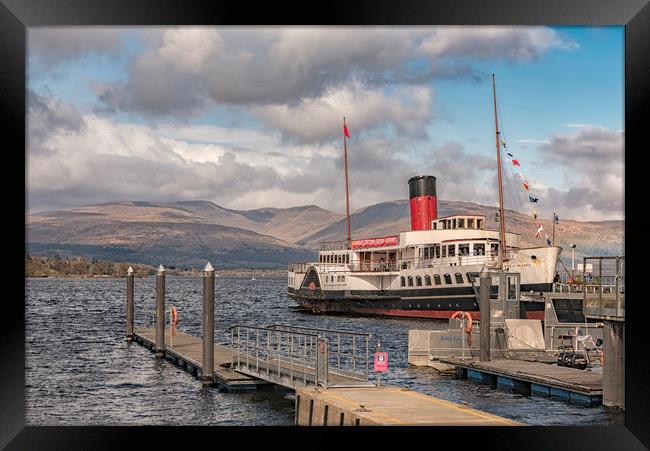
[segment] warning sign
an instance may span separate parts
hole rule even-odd
[[[375,352],[374,357],[374,372],[387,372],[388,368],[388,352]]]

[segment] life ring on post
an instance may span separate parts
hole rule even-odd
[[[171,312],[172,314],[172,322],[177,324],[178,318],[176,307],[172,306]]]
[[[473,318],[469,312],[461,311],[455,311],[451,317],[452,319],[457,318],[466,320],[465,323],[464,331],[468,336],[468,342],[471,347],[471,337],[473,322]]]

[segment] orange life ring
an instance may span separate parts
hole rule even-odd
[[[178,319],[176,307],[172,307],[171,311],[172,315],[172,320],[175,324],[176,323]]]
[[[458,318],[462,320],[466,319],[464,330],[464,332],[468,334],[468,342],[471,347],[471,338],[473,318],[469,312],[461,311],[457,311],[452,314],[451,318]]]

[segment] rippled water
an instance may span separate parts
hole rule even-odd
[[[294,421],[293,396],[272,390],[247,394],[218,392],[215,388],[202,388],[200,381],[166,361],[158,362],[150,351],[135,343],[126,343],[125,279],[26,279],[26,421],[32,425],[121,425],[125,424],[170,425],[292,425]],[[285,278],[218,277],[216,281],[215,340],[226,344],[230,339],[225,329],[236,324],[268,325],[276,323],[367,332],[380,337],[383,350],[389,353],[390,368],[387,377],[389,383],[400,385],[450,401],[468,403],[471,407],[525,423],[539,425],[602,425],[623,423],[623,415],[600,407],[579,407],[543,398],[516,395],[437,373],[434,369],[409,366],[407,362],[408,329],[446,328],[446,323],[438,321],[313,315],[299,311],[287,296]],[[200,278],[167,276],[167,303],[177,306],[180,321],[177,329],[196,336],[201,334],[202,283]],[[146,310],[150,322],[155,303],[155,278],[135,279],[135,308],[136,326],[144,324]]]

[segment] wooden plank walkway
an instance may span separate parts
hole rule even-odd
[[[461,367],[480,371],[498,376],[507,376],[518,380],[555,387],[588,395],[602,395],[602,388],[603,380],[602,373],[598,373],[555,365],[529,361],[500,359],[483,362],[473,359],[443,358],[441,362]]]
[[[171,347],[170,343],[170,330],[166,327],[164,340],[166,356],[180,366],[183,366],[197,376],[202,367],[202,339],[187,334],[177,330],[171,338]],[[232,357],[230,348],[216,343],[214,347],[214,369],[216,382],[230,389],[254,388],[258,385],[268,385],[268,382],[229,369]],[[155,349],[155,328],[143,328],[134,330],[135,339],[150,348]]]
[[[403,388],[388,385],[379,387],[365,388],[332,388],[324,389],[304,388],[296,391],[296,424],[305,426],[328,425],[360,425],[454,425],[477,426],[515,426],[524,424],[518,422],[430,396]]]
[[[239,352],[241,367],[237,370],[230,369],[232,358],[232,348],[214,343],[214,361],[215,377],[221,384],[231,388],[238,386],[274,383],[293,389],[297,386],[303,386],[314,385],[315,375],[315,368],[287,359],[255,362],[252,357],[248,360],[252,363],[247,367],[246,362],[246,354]],[[169,328],[165,328],[165,353],[168,358],[181,366],[189,367],[190,372],[196,373],[202,369],[202,339],[192,336],[180,331],[175,332],[170,343]],[[332,385],[357,385],[364,382],[357,377],[350,376],[330,371],[328,383]],[[145,343],[151,348],[155,348],[155,328],[150,328],[134,330],[136,341],[141,341]]]

